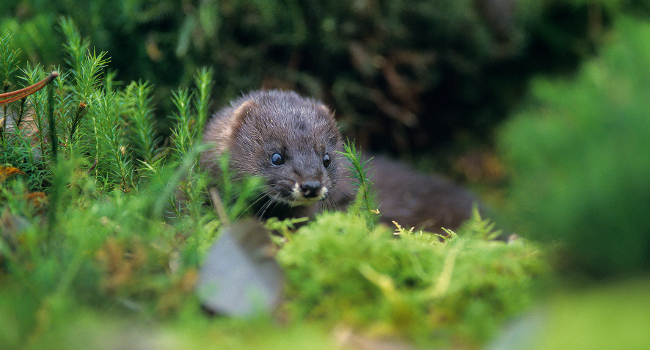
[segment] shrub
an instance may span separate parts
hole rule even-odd
[[[510,205],[525,232],[536,238],[567,243],[567,258],[589,273],[600,276],[625,274],[650,267],[650,188],[646,183],[650,172],[650,133],[650,108],[648,104],[650,71],[647,63],[650,59],[650,26],[647,22],[628,18],[622,18],[616,22],[617,30],[598,58],[586,63],[575,78],[568,80],[538,78],[533,82],[532,88],[535,98],[529,109],[520,113],[503,129],[501,146],[512,165],[514,174]]]

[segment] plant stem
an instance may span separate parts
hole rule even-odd
[[[58,142],[56,132],[56,128],[54,114],[54,100],[53,95],[54,91],[54,87],[50,86],[48,93],[48,112],[49,124],[50,140],[52,148],[52,157],[55,165],[57,161],[57,144]],[[37,85],[44,81],[48,80],[48,84],[52,80],[58,76],[58,72],[53,72],[47,78],[40,82],[34,85]],[[30,94],[41,89],[44,85],[30,93]]]

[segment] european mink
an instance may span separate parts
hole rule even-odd
[[[216,113],[207,124],[204,135],[204,141],[215,145],[201,155],[202,165],[215,177],[220,176],[218,161],[221,154],[228,149],[230,156],[230,166],[236,176],[255,175],[265,179],[265,198],[256,209],[261,217],[280,216],[309,216],[317,211],[319,202],[329,204],[342,210],[354,197],[354,187],[343,157],[339,153],[342,149],[341,136],[331,110],[317,100],[302,97],[294,92],[274,90],[267,91],[261,90],[244,95]],[[463,189],[444,179],[420,174],[397,162],[381,157],[376,157],[370,162],[369,169],[377,195],[376,202],[381,213],[380,220],[391,225],[394,220],[404,227],[413,227],[431,232],[442,233],[441,227],[455,229],[471,215],[472,205],[478,200]]]

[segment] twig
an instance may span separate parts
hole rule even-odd
[[[210,196],[211,198],[216,211],[221,220],[224,224],[229,225],[230,223],[229,219],[226,213],[225,208],[222,201],[220,196],[216,188],[212,187],[209,192],[210,192]]]
[[[30,86],[18,90],[0,94],[0,105],[2,105],[19,100],[32,94],[40,90],[57,77],[60,75],[57,71],[54,71],[44,79]]]

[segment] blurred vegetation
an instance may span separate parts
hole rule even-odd
[[[650,320],[650,315],[647,311],[650,306],[650,298],[647,293],[650,284],[647,279],[632,279],[603,285],[598,285],[588,290],[564,291],[550,300],[547,305],[548,309],[547,315],[554,322],[548,322],[537,337],[533,337],[535,346],[530,346],[531,349],[556,349],[560,348],[589,349],[644,349],[650,347],[650,338],[647,334],[646,326]]]
[[[353,136],[363,149],[401,154],[436,149],[451,141],[489,140],[493,128],[508,115],[526,89],[528,77],[541,72],[571,73],[584,58],[595,53],[612,16],[622,10],[640,12],[648,7],[645,1],[599,0],[591,1],[528,0],[360,1],[228,0],[219,1],[79,0],[65,1],[5,0],[0,15],[0,30],[10,29],[16,35],[15,42],[24,57],[44,65],[62,64],[64,57],[59,49],[64,40],[53,25],[60,14],[74,19],[83,35],[89,37],[98,51],[110,52],[117,80],[126,81],[146,80],[154,86],[153,96],[163,133],[168,125],[163,117],[173,109],[169,97],[177,86],[190,86],[197,67],[212,67],[214,72],[214,103],[222,105],[243,91],[264,87],[290,88],[324,100],[335,108],[348,136]]]
[[[519,221],[521,231],[530,233],[531,237],[567,244],[563,262],[594,276],[624,276],[650,270],[650,187],[646,184],[650,173],[650,133],[650,107],[647,102],[650,94],[650,26],[649,22],[621,17],[614,22],[616,30],[610,35],[600,55],[586,63],[573,79],[557,79],[539,78],[532,82],[532,103],[503,128],[502,148],[510,161],[514,178],[510,204]]]

